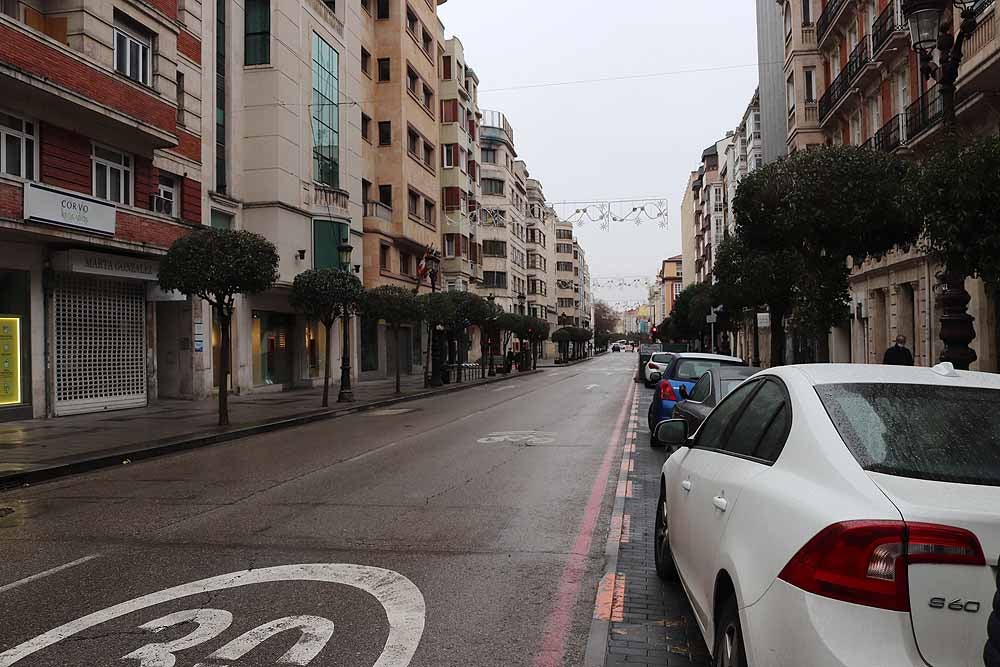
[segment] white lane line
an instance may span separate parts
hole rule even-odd
[[[71,568],[100,557],[100,554],[93,554],[30,576],[6,585],[0,586],[0,594],[54,574]]]
[[[502,386],[497,388],[492,391],[496,392],[511,390],[517,388],[515,385],[505,385],[507,386]]]

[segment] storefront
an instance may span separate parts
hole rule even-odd
[[[0,421],[31,417],[31,377],[30,336],[31,327],[30,308],[30,275],[28,271],[0,270]]]

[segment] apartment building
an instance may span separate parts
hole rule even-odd
[[[674,307],[677,297],[684,288],[684,278],[683,255],[676,255],[662,261],[660,270],[657,275],[657,281],[659,285],[663,306],[663,315],[659,321],[669,316]]]
[[[470,291],[470,286],[482,280],[482,250],[476,213],[481,200],[479,126],[481,115],[478,104],[478,78],[466,60],[463,46],[459,38],[453,37],[445,42],[439,69],[439,90],[442,111],[440,122],[441,183],[443,255],[442,270],[445,289],[452,291]]]
[[[785,51],[784,5],[771,0],[756,0],[756,18],[758,57],[758,81],[761,121],[760,125],[763,163],[767,164],[785,155],[787,151],[788,123],[787,106],[785,100],[786,79],[784,63]]]
[[[818,94],[824,81],[830,81],[825,77],[825,67],[818,33],[827,27],[828,20],[827,11],[820,11],[823,0],[777,0],[781,9],[784,40],[785,111],[787,116],[786,148],[788,153],[825,144],[825,137],[819,121],[821,112]],[[834,5],[854,4],[854,0],[831,0],[825,4],[827,9]]]
[[[700,211],[697,205],[698,195],[700,191],[702,174],[700,169],[690,172],[685,187],[681,203],[681,227],[682,289],[696,282],[697,274],[695,267],[698,257],[698,249],[697,238],[700,222]]]
[[[733,139],[726,147],[720,170],[720,178],[724,183],[724,230],[727,235],[735,232],[735,218],[733,207],[739,184],[748,174],[762,166],[764,162],[764,149],[762,137],[761,114],[759,93],[755,91],[754,95],[744,112],[740,123],[736,129]]]
[[[884,0],[856,3],[840,0],[828,2],[816,22],[817,43],[822,55],[826,83],[819,105],[820,121],[828,144],[853,145],[919,157],[941,128],[942,108],[939,91],[933,80],[920,75],[918,59],[912,48],[899,0]],[[936,302],[937,274],[941,269],[913,248],[891,252],[884,260],[870,261],[853,270],[849,282],[852,302],[850,324],[834,330],[830,344],[833,360],[878,363],[891,340],[901,333],[907,337],[918,365],[932,365],[938,362],[943,347],[939,339],[941,309]],[[1000,112],[991,100],[995,97],[1000,66],[1000,41],[997,36],[996,6],[993,0],[981,0],[974,5],[979,24],[966,43],[957,85],[957,117],[962,133],[996,133],[1000,127]],[[969,279],[966,287],[973,298],[968,311],[976,318],[977,338],[974,345],[979,357],[974,369],[992,371],[998,370],[996,331],[997,305],[981,281]],[[957,10],[952,25],[960,23]]]
[[[514,131],[505,115],[497,111],[484,110],[480,131],[481,165],[481,191],[482,201],[478,211],[479,235],[482,246],[483,279],[476,288],[483,297],[493,296],[497,304],[507,312],[525,312],[527,308],[527,254],[526,249],[527,171],[524,163],[518,161],[514,141]]]
[[[541,182],[529,177],[526,182],[528,197],[528,210],[526,236],[528,295],[528,315],[545,320],[550,324],[550,331],[555,331],[558,324],[558,316],[555,274],[556,252],[555,254],[557,216],[554,210],[547,205],[543,188]],[[542,347],[543,358],[553,358],[557,354],[556,345],[549,340]]]
[[[586,259],[586,254],[578,240],[574,238],[574,279],[576,294],[576,302],[574,312],[574,325],[590,330],[593,319],[593,297],[591,289],[591,281],[589,265]]]
[[[563,220],[557,220],[555,227],[555,283],[556,287],[557,325],[561,327],[566,326],[579,326],[575,323],[578,318],[576,311],[577,303],[577,279],[579,272],[579,267],[575,264],[573,255],[574,249],[573,223]]]
[[[212,127],[203,123],[203,64],[211,50],[202,43],[205,7],[198,1],[85,0],[69,3],[46,0],[6,0],[0,8],[0,178],[0,421],[137,407],[159,397],[203,397],[210,389],[210,352],[205,343],[205,311],[189,299],[157,289],[158,260],[173,241],[208,221],[203,195],[202,146]]]
[[[695,268],[696,282],[710,282],[712,278],[712,270],[715,249],[725,234],[726,194],[726,184],[721,173],[724,166],[723,158],[734,142],[735,132],[729,131],[725,137],[707,148],[702,155],[702,164],[699,170],[699,179],[694,183],[695,193]]]

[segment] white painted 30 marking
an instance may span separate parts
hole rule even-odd
[[[270,582],[308,581],[346,585],[361,589],[375,598],[385,610],[389,626],[388,636],[381,655],[372,667],[405,667],[409,665],[422,636],[425,620],[425,602],[419,589],[405,577],[395,572],[379,568],[348,564],[300,564],[241,571],[197,581],[143,596],[94,613],[51,630],[0,654],[0,667],[9,667],[27,657],[79,633],[128,614],[171,601],[205,593]],[[313,616],[292,616],[271,621],[234,639],[207,657],[209,661],[219,660],[234,661],[243,657],[262,643],[281,633],[297,630],[301,633],[296,644],[279,658],[277,664],[306,666],[319,654],[333,635],[335,625],[329,620]],[[234,617],[228,611],[216,609],[193,609],[174,613],[140,625],[140,629],[155,633],[181,623],[194,622],[199,626],[185,637],[166,643],[149,643],[122,658],[138,660],[140,667],[171,667],[177,662],[174,653],[191,649],[220,635],[230,627]],[[223,667],[219,663],[201,662],[195,667]]]

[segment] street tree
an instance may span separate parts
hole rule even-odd
[[[497,306],[486,299],[474,294],[464,292],[470,297],[459,307],[464,314],[465,319],[479,330],[480,336],[481,370],[481,377],[485,378],[487,370],[487,361],[489,353],[487,349],[491,333],[492,319],[495,315]]]
[[[886,255],[893,248],[914,243],[920,229],[907,204],[906,184],[910,166],[903,159],[883,152],[855,147],[830,147],[796,153],[757,169],[741,181],[733,204],[735,216],[735,235],[741,247],[735,262],[742,288],[766,305],[771,315],[771,363],[780,363],[785,353],[785,318],[790,315],[817,339],[821,359],[827,356],[827,335],[830,329],[841,322],[846,310],[847,272],[843,267]],[[727,281],[732,280],[732,273],[723,269]]]
[[[417,297],[421,310],[422,318],[428,328],[428,339],[427,354],[425,360],[425,386],[431,384],[438,386],[439,380],[432,378],[432,359],[438,360],[441,353],[440,347],[445,333],[452,331],[455,326],[458,313],[456,301],[452,298],[448,292],[430,292]]]
[[[258,294],[270,288],[277,281],[279,260],[275,246],[262,236],[245,230],[225,230],[205,228],[176,240],[161,261],[158,279],[161,289],[178,291],[188,296],[198,297],[211,304],[219,320],[221,331],[221,366],[219,389],[219,426],[229,426],[228,397],[228,384],[231,371],[231,326],[236,296]]]
[[[514,336],[524,331],[524,319],[522,315],[515,313],[504,312],[499,314],[495,321],[495,325],[501,336],[501,352],[506,360],[507,351]],[[509,369],[505,361],[505,367],[509,373]]]
[[[670,328],[669,333],[670,338],[682,340],[700,340],[704,330],[706,318],[710,313],[712,308],[711,287],[708,283],[695,283],[685,288],[679,293],[674,302],[674,306],[669,319]]]
[[[418,322],[422,315],[420,303],[412,290],[393,285],[384,285],[366,291],[362,300],[362,310],[367,315],[384,320],[393,334],[393,344],[395,348],[395,390],[397,394],[401,393],[401,358],[399,330],[403,325]]]
[[[531,369],[537,369],[538,347],[549,339],[551,326],[549,322],[543,319],[535,317],[531,319],[529,331],[529,336],[532,346],[532,352]]]
[[[973,318],[965,311],[970,298],[963,285],[967,277],[980,277],[995,291],[1000,285],[1000,138],[989,136],[962,141],[953,136],[943,141],[912,176],[910,190],[915,216],[921,226],[923,250],[944,269],[939,278],[946,288],[940,298],[942,307],[941,338],[946,342],[942,360],[951,362],[958,368],[967,369],[978,356],[968,346],[975,338]]]
[[[361,281],[352,273],[334,268],[323,268],[305,271],[295,277],[289,298],[290,305],[309,319],[318,321],[324,326],[326,338],[326,357],[324,367],[324,379],[322,407],[328,407],[332,352],[332,327],[338,319],[343,319],[342,349],[345,356],[349,354],[349,340],[347,334],[347,322],[357,311],[361,303],[363,288]]]

